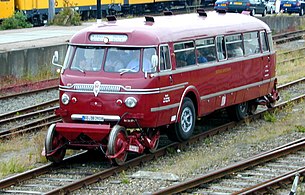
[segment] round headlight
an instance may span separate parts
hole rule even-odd
[[[128,97],[125,101],[125,105],[130,108],[132,108],[136,106],[137,102],[137,100],[133,97]]]
[[[65,105],[67,105],[69,102],[70,98],[67,94],[63,94],[61,98],[62,103]]]

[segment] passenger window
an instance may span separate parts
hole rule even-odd
[[[176,60],[176,64],[177,68],[187,66],[196,64],[195,53],[194,43],[191,41],[187,42],[179,43],[174,44],[174,51]]]
[[[228,56],[228,58],[231,58],[240,57],[244,55],[244,51],[243,47],[242,38],[241,34],[235,34],[237,35],[232,35],[226,36],[225,41],[226,39],[226,45]]]
[[[206,39],[196,40],[196,47],[197,63],[204,63],[212,61],[216,61],[216,53],[215,42],[214,38],[208,38],[210,39]]]
[[[216,37],[216,46],[217,58],[219,61],[223,60],[227,58],[226,49],[224,38],[223,36],[218,36],[220,37]]]
[[[245,33],[243,34],[244,40],[244,45],[245,55],[250,55],[258,53],[260,53],[259,40],[258,36],[258,32],[248,32],[250,33]]]
[[[266,33],[265,31],[261,31],[260,33],[260,37],[261,47],[263,52],[267,52],[268,50],[268,44],[267,46],[268,43]]]
[[[160,46],[160,71],[169,70],[171,70],[171,66],[170,55],[169,48],[166,44],[166,46]]]

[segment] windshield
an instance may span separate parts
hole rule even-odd
[[[99,71],[101,68],[103,58],[104,54],[104,50],[103,48],[91,47],[77,47],[75,53],[74,57],[72,61],[71,68],[72,70],[87,71]]]
[[[111,47],[108,48],[104,47],[76,47],[72,60],[70,68],[72,70],[77,70],[82,72],[93,71],[98,71],[113,72],[123,74],[128,72],[132,73],[141,71],[151,73],[156,71],[156,66],[152,65],[157,53],[155,48],[145,48]],[[68,54],[72,55],[73,52],[69,52]]]

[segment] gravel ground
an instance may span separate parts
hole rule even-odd
[[[58,90],[56,89],[57,90],[53,89],[55,90],[50,90],[42,92],[39,92],[35,94],[29,95],[20,96],[12,98],[4,99],[0,99],[0,114],[6,113],[12,111],[18,110],[22,108],[32,106],[41,103],[45,102],[58,98]]]

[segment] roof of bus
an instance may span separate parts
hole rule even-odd
[[[104,45],[105,43],[101,41],[93,42],[89,40],[89,34],[123,34],[128,36],[127,41],[117,42],[109,42],[108,45],[122,45],[145,46],[156,45],[163,43],[180,41],[197,38],[236,33],[241,32],[265,29],[270,33],[270,29],[267,24],[256,18],[248,15],[235,13],[227,13],[207,12],[207,17],[201,16],[197,13],[166,16],[158,16],[154,17],[154,22],[145,22],[145,18],[126,19],[100,23],[84,29],[75,34],[70,41],[71,44],[97,44]]]

